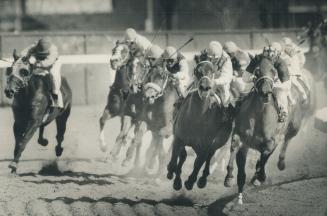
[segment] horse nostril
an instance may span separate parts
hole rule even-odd
[[[5,89],[5,91],[4,92],[7,97],[12,97],[14,93],[14,91],[10,89]]]

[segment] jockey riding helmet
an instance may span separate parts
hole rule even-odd
[[[207,51],[207,56],[210,58],[214,58],[212,59],[219,58],[222,56],[223,50],[221,44],[217,41],[212,41],[209,43],[209,47]]]
[[[47,57],[50,53],[50,49],[52,44],[50,39],[46,37],[45,38],[41,38],[37,43],[35,50],[36,51],[35,56],[38,57],[42,58]]]
[[[169,46],[165,49],[165,50],[162,56],[163,56],[163,57],[166,61],[168,64],[172,64],[176,62],[177,60],[177,51],[175,47]]]
[[[126,28],[125,36],[125,40],[128,41],[135,41],[137,36],[137,35],[136,31],[132,28],[128,28],[127,30]]]
[[[224,45],[224,47],[223,47],[225,51],[229,54],[235,54],[239,49],[236,44],[232,41],[227,41]]]

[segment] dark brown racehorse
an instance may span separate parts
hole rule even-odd
[[[126,104],[127,99],[131,92],[137,92],[139,87],[137,82],[137,78],[134,72],[136,66],[135,65],[134,60],[131,56],[130,45],[125,42],[121,42],[117,41],[116,46],[112,52],[112,56],[110,60],[111,69],[116,70],[115,78],[114,82],[110,88],[109,94],[107,100],[107,104],[101,117],[99,121],[100,123],[100,138],[99,136],[100,143],[100,147],[102,151],[106,151],[107,145],[105,141],[104,130],[105,125],[106,121],[117,116],[121,117],[122,126],[124,123],[123,115]],[[117,137],[117,141],[123,139],[122,135]]]
[[[70,114],[72,98],[72,93],[70,88],[66,79],[62,78],[61,90],[63,95],[64,108],[59,108],[49,109],[51,104],[50,91],[51,93],[50,82],[48,72],[38,68],[35,68],[22,58],[18,57],[15,50],[14,53],[14,62],[11,68],[7,68],[7,77],[8,75],[7,85],[5,91],[6,96],[10,98],[14,97],[12,105],[12,109],[14,114],[14,126],[13,126],[15,141],[14,160],[10,163],[9,167],[14,174],[18,166],[19,159],[27,144],[37,129],[39,128],[39,136],[38,140],[39,144],[46,146],[49,142],[43,137],[44,127],[54,120],[56,121],[57,129],[57,145],[55,149],[57,157],[61,156],[63,149],[62,145],[66,128],[66,123]]]
[[[175,172],[174,189],[179,190],[182,186],[180,177],[183,164],[187,156],[185,146],[189,146],[192,147],[196,154],[193,171],[185,183],[186,189],[191,190],[197,179],[198,173],[205,162],[205,166],[202,177],[199,180],[197,184],[199,188],[205,187],[207,182],[207,177],[209,174],[210,161],[216,150],[225,145],[231,134],[232,128],[232,120],[230,119],[226,121],[223,120],[223,107],[212,107],[212,98],[218,97],[213,89],[213,80],[218,74],[215,73],[214,66],[210,61],[202,61],[195,67],[195,75],[199,81],[197,83],[197,89],[189,93],[182,103],[174,121],[173,129],[174,139],[172,145],[172,152],[171,159],[167,167],[168,171],[167,178],[172,179]]]
[[[285,169],[285,157],[286,149],[290,141],[298,132],[304,118],[310,110],[311,103],[303,104],[300,101],[300,96],[298,91],[293,86],[291,90],[293,99],[296,101],[296,105],[289,105],[289,114],[287,120],[283,123],[279,123],[276,103],[273,92],[278,90],[274,86],[274,79],[277,72],[276,71],[270,60],[263,58],[260,63],[258,68],[255,73],[257,77],[255,85],[255,90],[246,97],[240,108],[235,120],[235,128],[232,137],[230,160],[227,169],[228,173],[225,179],[225,186],[231,186],[233,177],[233,164],[236,156],[236,161],[238,169],[237,180],[239,196],[238,203],[242,205],[242,193],[246,177],[245,168],[247,153],[249,148],[259,151],[261,155],[256,165],[256,171],[252,181],[256,185],[263,183],[266,179],[265,165],[271,155],[279,144],[282,145],[281,151],[279,157],[278,167],[281,171]],[[313,95],[309,95],[309,99]]]

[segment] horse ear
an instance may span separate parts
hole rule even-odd
[[[116,45],[120,44],[120,41],[118,39],[116,42]]]
[[[16,61],[20,58],[19,57],[17,53],[17,51],[18,50],[14,49],[13,54],[14,61]]]

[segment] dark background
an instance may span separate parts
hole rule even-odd
[[[56,31],[60,30],[77,31],[106,31],[110,30],[117,31],[122,30],[128,27],[133,27],[139,30],[145,30],[152,31],[157,29],[170,30],[219,30],[242,29],[283,28],[298,28],[306,25],[309,21],[314,22],[318,22],[324,17],[326,17],[327,7],[327,1],[323,0],[101,0],[93,1],[101,8],[101,2],[109,1],[113,9],[107,12],[79,13],[67,13],[63,14],[35,12],[31,13],[28,9],[27,5],[40,4],[47,4],[50,0],[0,0],[0,29],[2,32],[7,31],[26,31],[45,30]],[[77,6],[75,1],[70,0],[60,1],[65,6],[73,8]],[[146,29],[146,19],[150,20],[152,28]]]

